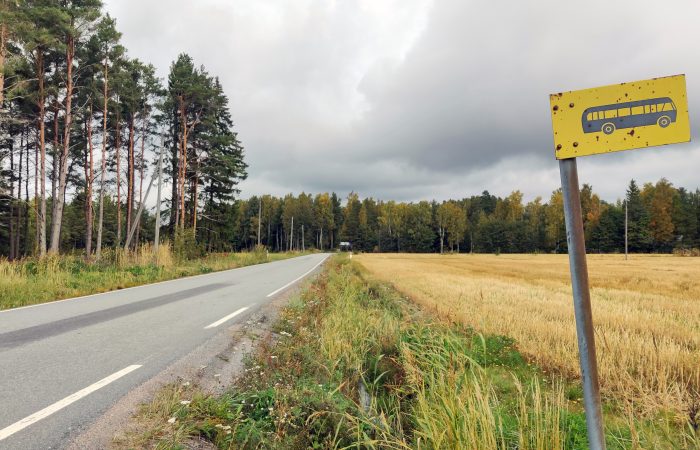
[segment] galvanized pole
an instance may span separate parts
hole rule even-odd
[[[160,216],[162,180],[162,164],[164,143],[162,141],[161,146],[161,150],[159,158],[158,181],[157,196],[155,216],[155,226],[154,249],[157,254],[159,247],[159,242],[160,222],[161,218]]]
[[[626,199],[625,201],[625,260],[629,259],[628,258],[628,203]]]
[[[584,397],[584,402],[589,442],[589,448],[593,450],[602,450],[606,449],[604,434],[593,325],[583,225],[576,158],[559,160],[561,182],[562,186],[568,247],[578,345]]]

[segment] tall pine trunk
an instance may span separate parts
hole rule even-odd
[[[0,23],[0,110],[4,103],[4,82],[5,78],[4,76],[6,55],[7,51],[7,35],[8,35],[6,23],[2,22],[4,23]]]
[[[108,71],[107,60],[105,57],[103,68],[104,79],[103,94],[103,118],[102,141],[100,187],[99,202],[98,225],[96,251],[96,259],[100,260],[101,256],[103,227],[104,199],[104,193],[106,170],[106,156],[107,134],[108,97]]]
[[[38,94],[37,105],[39,110],[38,119],[39,146],[40,154],[39,174],[40,202],[37,221],[38,235],[38,248],[40,257],[44,257],[47,251],[46,242],[46,159],[45,132],[45,98],[44,75],[44,57],[43,50],[39,49],[36,56],[36,69],[38,81]]]
[[[60,164],[58,161],[59,147],[59,142],[58,138],[59,134],[59,121],[58,119],[60,107],[59,109],[58,99],[56,98],[53,103],[53,109],[54,113],[53,118],[53,136],[51,150],[51,157],[52,161],[51,172],[51,198],[53,202],[57,196],[57,186],[58,168]],[[54,215],[52,215],[49,227],[51,228],[53,223]]]
[[[22,188],[23,162],[24,130],[22,129],[20,133],[19,161],[17,197],[17,226],[15,238],[16,239],[15,246],[15,258],[21,258],[21,241],[23,213],[24,206],[22,202],[21,192]]]
[[[172,176],[173,180],[171,186],[171,207],[169,225],[173,234],[177,226],[179,217],[178,212],[179,198],[178,200],[179,172],[179,147],[178,143],[179,137],[177,112],[173,110],[173,121],[171,124],[171,136],[172,140],[171,157]]]
[[[143,202],[143,186],[145,159],[145,143],[146,121],[149,119],[144,107],[142,114],[141,137],[141,150],[140,157],[139,180],[139,208]],[[135,242],[138,243],[140,238],[140,229],[141,217],[139,216],[137,220],[138,222],[136,225],[136,235]]]
[[[50,252],[56,254],[59,252],[60,236],[67,183],[68,159],[70,144],[72,120],[73,72],[73,65],[75,50],[75,41],[73,36],[69,36],[66,42],[66,87],[65,110],[65,119],[63,139],[63,146],[60,163],[59,183],[57,197],[53,199],[53,206],[51,242]]]
[[[34,255],[40,255],[40,227],[39,190],[39,167],[40,163],[39,152],[39,132],[36,128],[36,133],[34,151],[35,160],[34,169],[34,199],[33,203],[35,227],[34,249],[33,250]]]
[[[134,163],[134,114],[132,113],[129,118],[129,132],[128,143],[127,166],[127,203],[126,226],[126,232],[128,233],[131,231],[133,215],[134,193],[134,174],[135,170]]]
[[[180,159],[180,168],[179,175],[180,179],[179,188],[179,199],[180,203],[179,208],[179,217],[180,221],[179,226],[181,230],[184,230],[185,224],[185,182],[187,171],[187,143],[188,131],[185,106],[184,101],[181,97],[180,102],[180,114],[181,118],[182,134]]]
[[[122,226],[121,196],[121,168],[120,157],[121,135],[120,123],[119,106],[117,106],[116,123],[115,149],[116,167],[117,204],[117,238],[116,247],[121,246]]]
[[[25,216],[26,216],[24,224],[25,232],[24,231],[25,240],[23,256],[27,254],[29,250],[28,246],[29,238],[29,224],[30,220],[29,201],[29,180],[30,176],[29,167],[29,149],[30,151],[29,142],[29,130],[26,126],[24,129],[26,150],[25,163]]]
[[[14,177],[15,172],[14,161],[14,139],[10,139],[9,142],[10,170],[10,185],[9,206],[9,259],[12,260],[15,258],[15,236],[14,195],[14,186],[15,182]]]
[[[86,235],[86,257],[91,259],[92,249],[93,221],[93,193],[94,171],[94,152],[92,138],[92,118],[93,110],[92,105],[90,103],[88,115],[85,125],[88,144],[85,165],[86,192],[85,205]]]
[[[193,207],[192,211],[193,221],[192,223],[194,236],[196,236],[197,220],[198,198],[198,190],[199,174],[200,164],[198,159],[196,159],[196,163],[195,174],[193,182],[192,195]]]

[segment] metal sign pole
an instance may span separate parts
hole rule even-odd
[[[576,158],[559,160],[560,173],[562,186],[570,268],[574,303],[574,308],[583,388],[589,448],[593,450],[605,450],[605,443],[595,345],[590,296],[582,215]]]

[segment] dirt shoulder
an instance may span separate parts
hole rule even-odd
[[[215,336],[122,398],[70,444],[67,448],[71,450],[83,450],[87,448],[121,448],[127,434],[138,432],[144,425],[134,418],[141,405],[151,401],[159,390],[167,384],[178,383],[195,385],[203,392],[214,395],[223,393],[232,380],[244,369],[244,357],[254,349],[256,341],[266,336],[277,319],[281,309],[301,287],[296,286],[279,294],[276,298],[253,313],[246,322],[235,324]]]

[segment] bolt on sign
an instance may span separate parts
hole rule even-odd
[[[550,101],[556,159],[562,159],[691,141],[690,134],[685,75],[671,76],[618,84],[582,90],[551,94]]]

